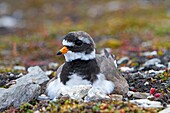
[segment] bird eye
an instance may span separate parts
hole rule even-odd
[[[80,46],[84,43],[80,40],[76,40],[75,43],[75,45]]]

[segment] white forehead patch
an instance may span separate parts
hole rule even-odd
[[[90,44],[91,43],[89,39],[84,37],[80,37],[82,36],[78,37],[78,39],[88,44]]]
[[[74,43],[72,42],[70,42],[64,39],[62,42],[63,45],[66,46],[74,46]]]

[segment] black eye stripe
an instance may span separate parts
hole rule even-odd
[[[80,40],[76,40],[75,43],[75,45],[80,46],[84,43]]]

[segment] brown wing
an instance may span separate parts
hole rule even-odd
[[[112,55],[106,51],[105,50],[105,54],[103,55],[97,55],[96,58],[98,64],[100,68],[101,74],[102,72],[105,76],[107,80],[114,82],[115,86],[115,88],[113,92],[113,93],[125,95],[128,92],[129,86],[127,83],[126,79],[121,75],[116,67],[114,62],[115,60],[113,56],[114,55]]]

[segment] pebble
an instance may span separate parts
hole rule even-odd
[[[120,68],[121,72],[130,72],[134,71],[134,68],[126,67],[122,67]]]
[[[10,28],[17,27],[17,19],[11,16],[1,16],[0,19],[0,27]]]
[[[120,65],[121,64],[128,63],[129,59],[128,57],[123,57],[117,61],[117,64]]]
[[[160,74],[164,72],[165,72],[165,70],[161,70],[157,71],[153,70],[149,70],[148,73],[151,74],[156,74],[154,75]]]
[[[149,85],[149,82],[148,81],[143,84],[145,85]]]
[[[38,96],[38,100],[48,100],[50,98],[44,94],[40,94],[42,95]]]
[[[152,101],[156,98],[152,95],[151,95],[146,98]]]
[[[145,57],[152,56],[157,56],[157,51],[153,51],[151,52],[146,52],[142,53],[142,56],[147,56]]]
[[[48,76],[52,74],[54,72],[50,70],[48,71],[47,71],[44,73]]]
[[[158,113],[170,113],[170,106],[161,111]]]
[[[152,69],[153,70],[149,70],[148,73],[150,74],[154,74],[155,75],[160,74],[165,72],[165,70],[162,70],[156,71]]]
[[[141,107],[148,108],[159,108],[164,107],[160,104],[162,103],[158,101],[151,101],[147,99],[138,99],[134,100],[130,100],[130,103],[132,103],[136,104]]]
[[[170,71],[170,62],[168,62],[168,68]]]
[[[140,45],[143,47],[149,47],[153,44],[149,41],[145,42],[144,42]]]
[[[127,95],[129,96],[127,97],[132,97],[140,99],[145,99],[151,94],[147,93],[137,92],[129,91]]]
[[[58,68],[59,64],[57,63],[52,62],[48,64],[49,69],[57,70],[56,69]]]
[[[14,70],[16,71],[21,70],[25,71],[27,69],[23,66],[14,66],[13,69]]]
[[[17,75],[18,78],[23,76],[23,73],[21,73]]]
[[[145,62],[144,65],[145,67],[153,65],[155,65],[155,63],[160,63],[161,61],[161,60],[157,58],[152,58],[154,59],[151,59]]]
[[[34,113],[41,113],[39,112],[41,111],[38,110],[34,111]]]
[[[7,87],[11,87],[9,86],[16,84],[16,81],[15,80],[11,80],[11,81],[4,85]]]
[[[155,65],[157,68],[165,68],[166,66],[162,64],[160,64],[156,62]]]
[[[113,100],[117,100],[121,101],[123,98],[123,96],[121,95],[116,94],[112,94],[108,96]]]
[[[9,72],[7,73],[7,77],[14,77],[15,75],[13,73]]]

